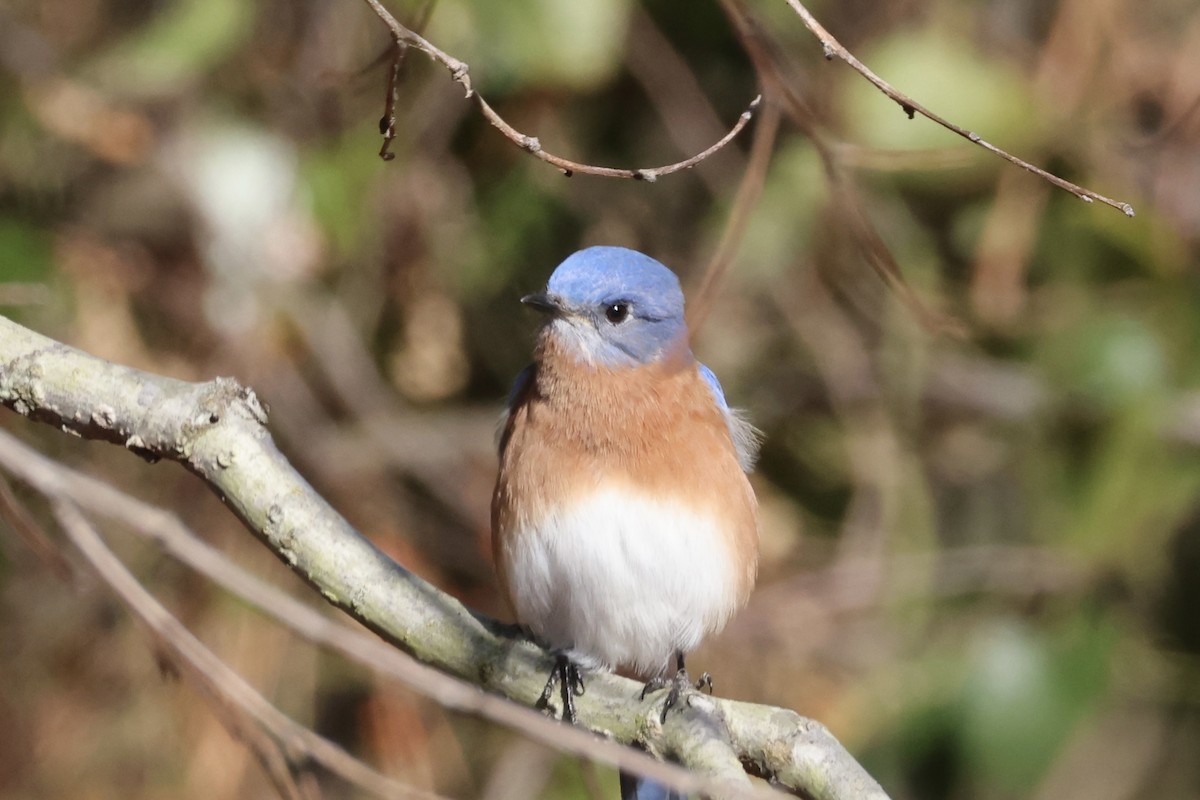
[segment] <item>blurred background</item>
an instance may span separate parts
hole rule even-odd
[[[760,44],[805,106],[805,119],[784,117],[756,207],[694,348],[767,435],[755,481],[764,519],[760,585],[748,608],[688,663],[713,673],[719,695],[790,707],[826,723],[895,798],[1200,798],[1200,15],[1193,0],[814,0],[809,8],[854,54],[909,95],[1007,150],[1137,209],[1136,219],[1053,188],[920,118],[913,120],[841,62],[830,62],[785,3],[749,2]],[[729,221],[756,123],[728,148],[691,170],[651,183],[564,175],[521,152],[486,123],[442,68],[410,51],[399,83],[394,161],[379,159],[389,37],[367,5],[355,0],[9,0],[0,7],[0,311],[35,330],[116,362],[192,381],[232,374],[271,405],[271,430],[292,461],[352,523],[401,562],[479,611],[508,619],[491,573],[487,510],[495,466],[491,433],[509,383],[528,360],[535,321],[516,302],[580,245],[632,245],[671,265],[694,291]],[[96,582],[64,583],[0,525],[0,795],[11,798],[232,798],[272,796],[259,767],[191,687],[160,672],[144,634]],[[760,89],[752,63],[721,4],[622,0],[441,0],[431,7],[391,2],[400,20],[427,18],[426,37],[469,64],[476,87],[512,124],[553,152],[592,164],[647,168],[683,159],[719,139]],[[190,629],[279,706],[392,776],[452,798],[586,797],[585,770],[502,729],[454,714],[294,638],[125,531],[104,531],[127,564]],[[196,479],[174,464],[149,465],[114,446],[81,441],[3,411],[0,425],[53,456],[174,511],[235,560],[317,604]],[[882,241],[924,306],[960,323],[961,336],[928,325],[869,265]],[[837,169],[823,167],[814,134]]]

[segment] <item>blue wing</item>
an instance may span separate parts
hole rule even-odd
[[[495,435],[495,442],[498,452],[502,454],[507,441],[508,425],[510,416],[514,406],[518,401],[521,395],[529,385],[534,373],[535,365],[531,363],[521,371],[516,378],[506,400],[505,408],[499,419]]]
[[[528,385],[534,373],[535,365],[530,363],[516,377],[508,395],[506,401],[506,414],[510,411],[521,393]]]
[[[723,413],[742,468],[747,473],[751,471],[757,458],[761,442],[761,433],[748,421],[740,410],[731,408],[727,404],[722,388],[715,374],[704,363],[699,363],[698,367],[701,375],[708,384],[717,402]]]

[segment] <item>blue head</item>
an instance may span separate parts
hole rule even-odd
[[[548,332],[585,362],[606,366],[630,366],[652,363],[686,345],[683,295],[678,279],[669,268],[642,253],[621,247],[599,246],[575,252],[558,266],[549,279],[546,292],[525,297],[522,302],[549,315]]]

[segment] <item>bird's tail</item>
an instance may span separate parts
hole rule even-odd
[[[621,772],[619,776],[620,780],[621,800],[687,800],[686,795],[677,792],[651,780],[627,773]]]

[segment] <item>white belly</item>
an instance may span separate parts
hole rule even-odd
[[[506,553],[510,592],[519,620],[553,647],[568,649],[579,660],[592,667],[630,667],[643,678],[664,673],[676,651],[686,652],[696,647],[706,634],[719,630],[737,607],[737,576],[727,536],[719,519],[694,513],[669,500],[661,500],[633,490],[605,486],[572,505],[532,523],[527,530],[514,531]]]

